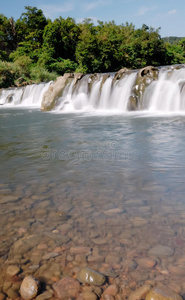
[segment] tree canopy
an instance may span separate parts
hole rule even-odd
[[[37,70],[42,70],[46,74],[61,75],[67,72],[81,72],[85,73],[100,72],[113,72],[125,67],[135,69],[150,65],[154,66],[185,63],[185,38],[170,37],[165,39],[160,36],[160,28],[155,29],[144,24],[141,28],[137,28],[131,23],[116,25],[114,21],[106,22],[98,21],[96,25],[90,19],[86,19],[81,23],[76,23],[74,19],[68,17],[67,19],[60,17],[52,21],[44,16],[42,10],[35,7],[26,6],[25,11],[16,22],[13,18],[8,19],[5,15],[0,14],[0,60],[10,68],[18,68],[19,74],[27,81],[35,79],[32,74],[37,74]]]

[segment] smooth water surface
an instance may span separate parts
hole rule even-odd
[[[158,267],[153,272],[149,271],[143,279],[152,279],[161,275],[164,281],[170,282],[173,271],[174,264],[179,266],[179,259],[185,256],[185,233],[184,229],[185,219],[185,204],[184,193],[185,171],[185,115],[150,115],[142,113],[118,115],[59,114],[45,113],[32,109],[0,109],[0,162],[1,170],[0,175],[1,199],[8,194],[17,196],[17,200],[5,203],[1,200],[1,218],[2,226],[0,251],[5,243],[9,250],[6,260],[16,253],[15,241],[20,240],[20,228],[24,227],[23,235],[36,234],[43,239],[49,234],[53,242],[54,247],[64,242],[69,247],[83,245],[99,251],[97,256],[102,257],[102,261],[97,262],[87,257],[87,264],[92,264],[104,267],[103,263],[107,263],[111,269],[119,275],[125,272],[125,264],[128,267],[128,261],[143,257],[152,257],[156,256],[149,251],[158,245],[167,246],[173,251],[173,255],[159,253],[156,258]],[[70,228],[62,232],[60,220],[54,217],[60,211],[68,216],[69,220],[61,220]],[[141,273],[140,264],[128,268],[129,275],[138,281],[137,272]],[[25,253],[20,255],[31,257],[33,248]],[[116,257],[114,262],[110,260],[110,255]],[[63,233],[55,238],[52,234]],[[61,240],[65,235],[68,240]],[[158,270],[167,269],[166,273]],[[92,252],[91,257],[95,256]]]

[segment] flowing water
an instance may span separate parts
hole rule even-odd
[[[1,205],[0,212],[1,231],[0,236],[0,260],[3,269],[5,264],[9,262],[20,265],[24,274],[32,274],[37,277],[41,276],[50,286],[57,276],[67,275],[72,276],[74,269],[86,265],[117,279],[120,285],[129,286],[134,282],[138,285],[146,281],[154,282],[159,281],[179,292],[184,293],[185,257],[185,204],[184,193],[185,171],[185,116],[181,96],[177,95],[175,82],[173,88],[181,106],[158,113],[159,107],[151,96],[148,111],[117,113],[105,110],[107,103],[105,99],[110,91],[110,77],[101,95],[104,95],[99,103],[100,110],[74,113],[46,113],[32,107],[22,108],[18,106],[3,106],[0,110],[0,201]],[[155,87],[157,102],[160,96],[164,98],[168,87],[163,84],[162,95],[158,91],[159,86]],[[111,97],[115,97],[116,108],[122,111],[121,104],[117,89]],[[61,265],[61,274],[56,275],[50,264]],[[88,99],[88,106],[94,107],[95,96]],[[95,86],[93,91],[97,98],[99,89]],[[162,73],[159,84],[166,81]],[[45,275],[46,269],[50,271],[50,275]],[[69,86],[66,95],[71,95]],[[122,91],[125,98],[128,90]],[[82,102],[87,104],[87,96]],[[86,94],[82,88],[79,93]],[[171,103],[168,107],[175,107]]]

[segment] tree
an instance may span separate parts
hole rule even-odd
[[[11,18],[9,19],[2,14],[0,16],[0,57],[5,60],[9,59],[8,58],[8,55],[14,50],[16,49],[16,44],[17,44],[16,40],[15,23],[13,19],[14,18]]]
[[[54,58],[57,59],[59,58],[75,60],[75,52],[80,32],[80,28],[79,27],[72,18],[67,18],[66,20],[60,17],[52,22],[50,21],[46,27],[45,26],[43,37],[43,47],[48,49],[49,48],[53,48],[54,52]]]
[[[37,61],[39,53],[40,53],[43,41],[43,35],[44,29],[48,22],[43,14],[42,10],[35,8],[37,7],[26,6],[25,8],[27,11],[21,15],[21,16],[17,21],[15,25],[15,27],[18,45],[17,53],[17,57],[21,51],[21,55],[29,55],[33,60]]]
[[[90,72],[88,73],[95,72],[99,72],[101,64],[101,59],[99,53],[98,45],[97,40],[97,35],[96,37],[97,32],[96,28],[92,22],[91,23],[91,19],[85,19],[82,24],[79,24],[81,32],[79,36],[79,39],[76,48],[76,59],[78,63],[79,67],[79,69],[78,70],[85,73]]]
[[[166,63],[167,65],[176,64],[181,64],[185,63],[185,54],[183,42],[179,42],[178,44],[172,44],[166,43]]]
[[[150,28],[144,24],[141,29],[139,29],[135,30],[131,44],[132,54],[132,58],[131,63],[134,68],[139,68],[144,67],[147,65],[152,65],[157,66],[163,64],[165,61],[165,51],[166,51],[164,42],[161,38],[159,34],[159,32],[160,28],[156,30],[152,27]]]

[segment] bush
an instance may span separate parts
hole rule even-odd
[[[61,75],[65,74],[63,73],[68,73],[75,72],[75,70],[76,70],[78,66],[76,62],[69,60],[71,59],[59,59],[61,60],[56,62],[52,64],[51,64],[50,68],[51,70],[56,72]]]
[[[12,63],[7,62],[0,60],[0,88],[6,88],[14,85],[15,79],[19,77],[20,75],[18,68]]]
[[[15,60],[14,65],[18,68],[20,73],[22,76],[23,77],[28,77],[29,79],[30,75],[30,70],[32,63],[32,61],[30,57],[25,55],[21,56]]]
[[[32,80],[37,83],[43,82],[52,81],[56,80],[57,76],[58,76],[56,72],[51,72],[51,73],[43,67],[36,66],[31,68],[31,74],[30,72],[31,78]]]

